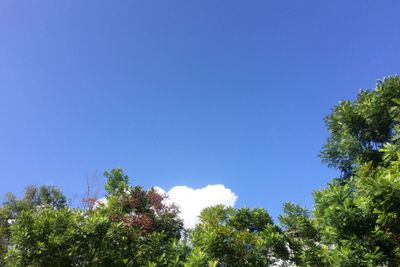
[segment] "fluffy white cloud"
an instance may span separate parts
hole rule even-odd
[[[198,221],[198,216],[203,208],[219,204],[223,204],[227,206],[234,206],[238,196],[234,193],[228,188],[220,184],[215,185],[207,185],[206,187],[195,189],[185,186],[176,186],[167,192],[169,198],[168,202],[172,202],[179,206],[180,210],[180,216],[184,222],[184,226],[186,229],[193,228]],[[162,188],[156,187],[160,192],[166,192]]]

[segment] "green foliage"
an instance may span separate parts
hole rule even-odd
[[[380,242],[372,235],[375,226],[373,214],[366,213],[359,207],[357,196],[358,192],[353,178],[349,182],[344,184],[339,181],[334,181],[325,189],[315,193],[314,223],[319,231],[321,238],[321,243],[326,247],[324,257],[332,266],[378,266],[384,261],[382,253],[380,249]]]
[[[128,176],[124,174],[123,170],[119,168],[115,168],[110,171],[110,172],[106,171],[105,170],[104,175],[107,179],[107,181],[105,185],[105,189],[108,195],[117,194],[123,193],[128,188],[129,178]]]
[[[378,82],[375,91],[371,91],[361,90],[355,102],[347,101],[340,102],[333,110],[325,119],[330,135],[321,153],[322,160],[330,166],[337,168],[343,173],[344,177],[350,177],[353,172],[354,168],[370,161],[379,165],[382,161],[382,154],[379,150],[387,143],[394,143],[397,139],[399,127],[395,124],[399,122],[400,116],[399,102],[400,96],[400,77],[396,76],[386,78]]]
[[[4,259],[8,249],[9,243],[9,238],[10,234],[9,227],[11,214],[10,210],[2,207],[0,209],[0,266],[5,266],[5,263]]]
[[[327,266],[400,266],[400,167],[399,131],[400,127],[400,76],[386,78],[378,83],[375,91],[361,91],[354,102],[346,101],[340,103],[326,119],[327,125],[331,135],[322,152],[322,158],[328,165],[336,167],[342,171],[347,180],[334,180],[324,189],[314,193],[315,203],[311,224],[317,231],[320,236],[314,240],[323,249],[319,252]]]
[[[188,266],[268,266],[279,260],[290,261],[290,256],[285,237],[278,227],[274,226],[271,218],[264,209],[250,209],[246,208],[236,209],[218,205],[203,210],[200,216],[201,222],[196,227],[190,235],[193,246],[192,254],[188,258]]]
[[[280,221],[284,228],[287,237],[300,266],[400,266],[400,167],[400,160],[390,161],[389,166],[373,167],[372,163],[363,164],[354,175],[346,181],[340,180],[333,180],[325,189],[315,192],[315,204],[312,216],[305,210],[297,205],[287,203],[284,207],[284,212],[280,217]],[[390,153],[399,152],[398,148],[391,147]],[[384,158],[390,158],[384,153]]]
[[[18,200],[12,195],[8,195],[7,199],[0,210],[0,216],[3,224],[0,233],[2,237],[2,265],[13,266],[122,266],[182,266],[186,256],[189,252],[187,244],[179,240],[183,229],[181,220],[177,218],[178,211],[176,207],[165,204],[166,196],[159,194],[155,189],[145,190],[140,186],[132,187],[128,185],[129,178],[119,168],[106,173],[108,180],[106,187],[109,193],[103,204],[99,204],[93,209],[86,211],[68,208],[62,198],[61,192],[50,187],[28,188],[23,199]]]
[[[8,266],[71,266],[73,261],[69,254],[71,249],[74,245],[75,241],[76,221],[79,216],[68,209],[56,210],[49,208],[41,208],[35,211],[27,210],[21,212],[11,226],[11,240],[12,247],[9,251],[8,256]]]
[[[16,196],[11,193],[6,194],[6,199],[3,203],[3,209],[8,209],[11,213],[13,215],[25,210],[31,210],[41,206],[49,206],[56,209],[61,209],[67,206],[66,199],[64,195],[57,187],[53,186],[40,186],[39,188],[35,186],[28,186],[25,190],[23,198],[17,200]]]
[[[285,203],[284,205],[283,214],[279,218],[280,223],[285,231],[284,233],[292,250],[294,261],[301,266],[325,266],[323,255],[323,246],[321,246],[320,234],[314,225],[312,220],[308,211],[298,205],[290,203]]]
[[[141,230],[135,227],[127,227],[120,223],[113,222],[100,213],[92,213],[89,217],[80,211],[68,209],[58,210],[44,208],[36,212],[28,211],[21,212],[11,227],[12,236],[11,241],[12,247],[8,253],[7,260],[8,266],[145,266],[151,262],[155,262],[159,266],[180,266],[181,258],[184,253],[183,247],[174,239],[167,240],[162,232],[153,232],[144,234]]]
[[[11,193],[8,193],[5,200],[0,208],[0,266],[5,266],[5,256],[10,245],[10,237],[11,233],[10,228],[11,223],[15,220],[17,214],[27,211],[35,212],[39,208],[50,207],[57,210],[65,208],[67,206],[66,202],[66,198],[58,188],[53,186],[43,186],[39,187],[32,186],[28,186],[25,191],[24,195],[21,199],[17,199],[17,197]]]
[[[323,190],[315,192],[315,204],[312,223],[319,233],[320,237],[320,243],[326,247],[324,257],[331,266],[400,266],[400,161],[397,155],[400,151],[397,145],[387,145],[381,151],[385,160],[384,166],[374,167],[373,163],[367,163],[361,166],[355,174],[345,182],[338,180],[334,180]]]

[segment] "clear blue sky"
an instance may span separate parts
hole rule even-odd
[[[318,153],[327,136],[323,118],[339,100],[354,98],[360,88],[373,88],[377,79],[399,72],[400,52],[400,1],[351,1],[173,1],[26,1],[4,0],[0,5],[0,196],[9,191],[20,194],[26,185],[54,184],[60,186],[69,197],[77,199],[85,192],[86,177],[96,174],[101,185],[103,170],[121,166],[130,176],[133,183],[149,187],[155,185],[168,189],[176,185],[186,185],[194,188],[220,183],[233,190],[240,197],[236,206],[265,207],[275,218],[281,211],[282,203],[289,200],[311,208],[313,190],[323,187],[337,173],[321,164]]]

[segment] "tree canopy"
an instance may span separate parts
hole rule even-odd
[[[368,162],[379,164],[382,162],[382,153],[380,150],[387,143],[394,144],[398,140],[400,115],[400,77],[395,76],[385,78],[378,82],[374,91],[362,90],[359,93],[355,101],[341,101],[325,119],[326,124],[330,135],[321,152],[321,156],[323,160],[328,166],[337,168],[342,172],[344,177],[350,177],[354,168]]]

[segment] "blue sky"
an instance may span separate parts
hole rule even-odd
[[[264,207],[275,217],[280,213],[284,201],[291,201],[312,208],[312,191],[322,187],[338,173],[321,164],[318,153],[327,136],[323,118],[339,100],[354,98],[360,88],[373,88],[377,79],[399,72],[400,22],[398,1],[210,1],[18,1],[4,0],[0,5],[0,196],[10,191],[20,194],[26,185],[54,184],[60,186],[67,195],[77,203],[85,191],[86,177],[97,175],[99,188],[104,181],[102,171],[121,166],[131,178],[132,183],[148,187],[157,185],[168,190],[177,184],[197,188],[212,184],[223,184],[239,196],[236,206]]]

